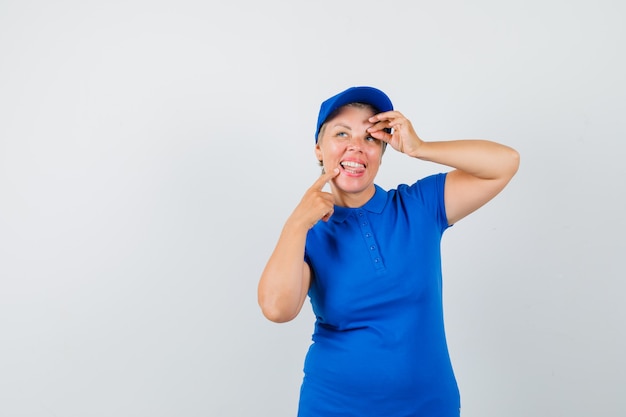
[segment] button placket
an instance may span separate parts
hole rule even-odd
[[[384,268],[384,265],[374,237],[374,234],[372,230],[365,211],[359,210],[356,214],[364,241],[372,263],[375,269],[380,269]]]

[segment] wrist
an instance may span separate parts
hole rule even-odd
[[[293,236],[300,235],[306,235],[309,229],[313,227],[314,223],[312,222],[292,214],[287,220],[283,228],[285,233]]]
[[[428,153],[429,144],[426,142],[420,140],[417,145],[413,147],[406,152],[405,153],[409,156],[418,159],[422,160],[426,160],[427,158],[426,156]]]

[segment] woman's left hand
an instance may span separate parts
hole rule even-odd
[[[410,121],[401,113],[397,111],[389,111],[374,115],[368,120],[375,124],[367,130],[373,137],[388,143],[393,148],[398,151],[414,157],[418,157],[418,149],[423,143],[415,131]],[[392,133],[387,133],[384,129],[390,128]]]

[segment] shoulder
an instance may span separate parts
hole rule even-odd
[[[416,198],[420,200],[426,200],[432,198],[438,199],[439,197],[443,197],[447,173],[436,173],[438,174],[433,174],[418,180],[412,184],[399,184],[396,188],[389,191],[390,195],[400,198]]]
[[[389,201],[395,201],[400,210],[407,211],[413,213],[420,212],[436,221],[439,225],[441,230],[445,230],[448,226],[444,198],[445,184],[447,173],[436,173],[418,180],[412,184],[399,184],[395,190],[389,190]]]

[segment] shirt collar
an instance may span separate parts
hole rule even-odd
[[[363,206],[356,208],[351,208],[338,206],[334,206],[334,212],[330,219],[335,222],[343,222],[349,214],[357,210],[365,210],[374,213],[380,214],[383,210],[387,201],[387,192],[377,185],[375,185],[375,193]]]

